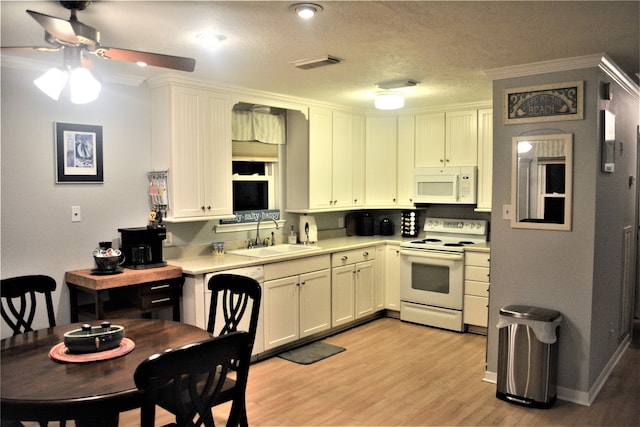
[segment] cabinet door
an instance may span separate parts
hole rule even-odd
[[[331,326],[334,327],[354,320],[354,292],[355,270],[354,265],[345,265],[347,266],[336,267],[332,268],[331,294],[332,308],[332,317]]]
[[[413,116],[402,116],[398,118],[398,148],[397,152],[398,158],[398,181],[397,190],[398,188],[397,202],[398,206],[413,207],[413,199],[414,189],[413,178],[414,160],[415,154],[414,150],[415,140],[415,122]]]
[[[445,165],[444,158],[445,134],[445,113],[435,113],[431,114],[416,115],[415,120],[415,167],[440,167]]]
[[[332,114],[331,110],[319,108],[310,108],[309,115],[309,155],[307,160],[309,163],[309,209],[326,209],[331,207],[333,199],[332,194],[332,182],[331,178],[332,162]],[[289,185],[295,185],[290,182]]]
[[[202,151],[202,186],[204,193],[204,216],[222,216],[232,214],[232,183],[231,179],[232,173],[231,148],[231,112],[232,108],[230,98],[226,95],[211,92],[201,94],[201,129]]]
[[[374,311],[374,261],[365,262],[356,264],[355,269],[356,274],[355,287],[355,315],[356,319],[360,318],[373,313]]]
[[[446,113],[446,132],[445,155],[445,166],[477,166],[477,110],[468,110],[464,111],[450,112]]]
[[[352,190],[352,206],[356,207],[360,206],[364,206],[365,202],[365,120],[364,116],[354,115],[352,129],[353,133],[351,146],[352,150],[352,181],[353,185]]]
[[[385,305],[387,309],[400,311],[400,259],[399,246],[393,245],[386,245],[385,262]]]
[[[264,334],[266,350],[297,340],[299,337],[299,327],[298,276],[293,276],[264,282],[264,315],[265,327]]]
[[[493,134],[493,113],[492,109],[482,109],[478,111],[478,160],[477,211],[491,211],[492,183],[492,170]]]
[[[203,216],[203,209],[206,203],[204,182],[202,178],[204,173],[204,154],[199,132],[201,120],[200,111],[201,100],[199,91],[182,88],[176,88],[172,90],[170,119],[173,123],[172,130],[171,147],[165,147],[171,151],[170,184],[169,194],[171,198],[170,216],[178,218]]]
[[[323,270],[299,275],[299,280],[300,290],[299,294],[300,328],[300,338],[302,338],[327,329],[331,328],[331,284],[330,269]]]
[[[349,207],[353,205],[353,151],[352,147],[353,127],[353,120],[350,114],[339,112],[333,112],[332,165],[332,199],[331,203],[332,207],[337,208]],[[327,177],[327,171],[325,171],[325,181]]]
[[[397,122],[395,117],[368,117],[366,121],[365,174],[365,202],[367,207],[391,207],[396,205],[397,193]]]

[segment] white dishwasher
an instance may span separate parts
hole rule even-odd
[[[258,266],[254,266],[215,272],[204,275],[204,315],[205,323],[204,328],[208,327],[207,326],[211,301],[211,292],[208,288],[208,283],[211,277],[221,274],[233,274],[250,277],[254,279],[259,283],[263,291],[264,277],[263,265]],[[264,295],[261,296],[260,306],[258,322],[254,346],[252,354],[254,355],[264,351],[264,325],[263,316]],[[239,330],[248,330],[250,314],[252,307],[250,303],[242,321],[239,325]],[[225,323],[219,307],[217,314],[215,325],[220,325]],[[215,330],[214,335],[219,334]]]

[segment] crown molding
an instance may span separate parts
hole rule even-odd
[[[499,80],[565,71],[589,68],[599,68],[615,81],[619,85],[630,94],[636,97],[640,97],[640,87],[628,76],[604,53],[590,55],[525,64],[486,70],[483,72],[494,81]]]

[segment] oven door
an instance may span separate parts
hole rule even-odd
[[[444,252],[401,249],[401,265],[400,296],[402,301],[457,310],[463,310],[463,253],[450,253]]]

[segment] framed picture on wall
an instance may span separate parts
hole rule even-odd
[[[582,120],[584,116],[583,105],[583,81],[577,81],[563,83],[507,89],[504,93],[504,124],[508,124],[577,120]]]
[[[56,121],[55,126],[56,168],[56,183],[103,183],[102,126],[62,123]]]

